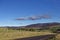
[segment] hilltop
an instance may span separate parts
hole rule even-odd
[[[56,27],[60,26],[60,23],[56,22],[51,22],[53,23],[41,23],[33,24],[25,26],[25,28],[49,28]]]

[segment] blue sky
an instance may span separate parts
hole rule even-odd
[[[60,22],[60,0],[0,0],[0,26],[20,26],[23,25],[21,26],[26,25],[37,23],[51,22]],[[27,17],[35,15],[45,15],[43,14],[47,14],[53,17],[49,19],[33,20],[35,21],[28,20],[25,20],[21,21],[15,20],[16,18],[23,17]]]

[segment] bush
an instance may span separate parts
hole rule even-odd
[[[54,27],[50,29],[53,33],[56,33],[59,28],[60,30],[60,27]]]

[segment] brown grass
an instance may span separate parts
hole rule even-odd
[[[0,28],[0,40],[6,40],[19,38],[29,37],[42,35],[51,34],[53,34],[51,32],[47,31],[35,32],[28,31],[24,31],[12,30],[8,30],[5,28]],[[60,34],[55,37],[59,40],[60,38]]]

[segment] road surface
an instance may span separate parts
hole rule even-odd
[[[55,35],[51,34],[50,35],[46,35],[38,36],[31,37],[23,38],[13,39],[16,40],[46,40],[51,39],[55,37]]]

